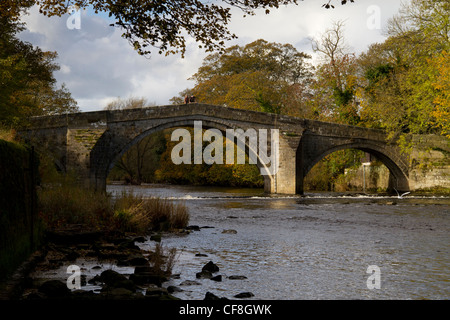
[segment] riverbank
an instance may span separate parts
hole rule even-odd
[[[159,243],[161,235],[156,233],[147,237],[129,234],[119,234],[113,235],[91,230],[86,231],[82,225],[76,225],[62,230],[48,232],[46,236],[47,242],[41,249],[33,254],[16,272],[4,286],[5,290],[2,298],[6,300],[80,299],[87,300],[129,300],[134,299],[167,300],[175,299],[168,290],[161,287],[162,283],[169,280],[173,276],[171,272],[175,252],[161,247]],[[155,250],[142,250],[137,243],[146,241],[153,238],[155,245]],[[189,230],[180,230],[180,234],[187,234]]]

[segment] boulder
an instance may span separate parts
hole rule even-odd
[[[234,296],[236,298],[249,298],[254,296],[254,294],[250,292],[242,292]]]
[[[141,254],[135,254],[129,256],[125,259],[123,260],[119,260],[117,263],[118,266],[142,266],[149,265],[149,263],[147,259]]]
[[[206,292],[204,300],[220,300],[220,298],[212,293],[210,292]]]
[[[223,230],[222,233],[223,234],[237,234],[237,231],[233,229],[225,229],[227,230]]]
[[[190,280],[186,280],[184,281],[181,283],[180,282],[180,286],[196,285],[200,285],[202,284],[196,281]]]
[[[222,280],[222,275],[218,275],[214,277],[209,278],[214,281],[221,282]]]
[[[228,300],[227,298],[223,297],[219,297],[210,292],[206,292],[204,300]]]
[[[205,265],[203,266],[202,271],[208,271],[212,273],[217,272],[219,271],[219,267],[211,261],[210,261]]]
[[[106,270],[101,273],[100,277],[100,281],[107,285],[108,288],[124,288],[133,291],[135,290],[135,286],[134,282],[128,279],[123,275],[115,271],[111,270]]]
[[[131,274],[130,277],[130,281],[137,285],[141,285],[154,284],[158,286],[159,287],[161,287],[162,283],[168,280],[165,276],[159,274],[151,273],[140,273],[138,274]]]
[[[213,276],[211,272],[207,270],[203,270],[200,272],[196,273],[196,278],[201,279],[211,279]]]
[[[198,253],[194,255],[197,257],[207,257],[207,255],[206,254]]]
[[[233,276],[229,276],[228,279],[233,280],[243,280],[248,278],[246,276],[238,275],[231,275]]]
[[[49,280],[45,282],[38,288],[38,291],[46,295],[47,297],[52,298],[56,298],[67,297],[71,292],[69,288],[68,290],[67,284],[61,281],[57,280]]]
[[[147,265],[142,265],[144,266],[137,266],[135,267],[134,274],[130,275],[130,280],[134,282],[135,284],[139,285],[150,284],[154,284],[158,286],[159,287],[161,287],[162,283],[169,280],[158,270],[155,270],[154,268]]]
[[[175,286],[168,286],[167,289],[168,293],[180,292],[184,291],[180,288]]]
[[[163,296],[167,296],[168,294],[168,290],[164,288],[147,288],[145,296],[146,299],[153,299],[158,300]]]

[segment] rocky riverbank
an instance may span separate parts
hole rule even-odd
[[[119,234],[114,235],[93,231],[82,231],[83,226],[76,226],[69,229],[48,233],[46,244],[26,263],[28,266],[22,275],[16,275],[16,284],[10,284],[10,298],[31,300],[40,299],[167,299],[177,299],[160,285],[172,277],[169,265],[170,253],[159,250],[151,251],[142,250],[136,243],[147,241],[146,237],[133,235]],[[159,243],[155,241],[155,249]],[[155,239],[161,240],[156,234]]]
[[[185,290],[192,285],[200,285],[199,281],[206,279],[218,282],[223,281],[217,265],[211,261],[205,264],[196,275],[196,279],[183,281],[177,286],[162,285],[171,279],[179,279],[180,275],[171,273],[176,256],[176,251],[160,246],[161,234],[143,236],[119,234],[114,235],[93,231],[83,231],[83,226],[72,226],[71,228],[48,233],[46,245],[26,263],[27,267],[16,275],[16,283],[11,285],[9,299],[18,300],[62,300],[80,299],[85,300],[180,300],[171,294]],[[179,236],[187,236],[190,232],[201,231],[198,226],[190,226],[178,232]],[[228,298],[217,296],[209,292],[205,292],[204,300],[223,300]],[[156,250],[144,250],[138,245],[145,242],[147,248],[149,242],[154,242]],[[238,298],[249,298],[254,296],[251,292],[243,292],[233,297]],[[241,280],[247,277],[234,275],[227,278],[233,280]]]

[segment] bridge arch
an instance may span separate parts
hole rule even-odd
[[[388,191],[393,191],[394,188],[399,191],[410,191],[407,165],[403,163],[398,154],[393,152],[393,150],[386,146],[362,139],[358,141],[336,143],[336,141],[328,146],[322,144],[322,148],[317,148],[315,153],[310,151],[308,155],[303,155],[303,159],[302,174],[304,179],[311,169],[321,160],[329,154],[340,150],[351,149],[355,149],[363,151],[373,155],[383,163],[387,167],[390,172],[389,184]],[[302,149],[300,145],[298,149]]]
[[[205,116],[200,117],[193,117],[189,119],[167,119],[164,122],[152,125],[148,125],[141,128],[132,130],[112,128],[104,133],[97,142],[91,152],[90,160],[91,164],[90,177],[91,175],[91,182],[95,182],[95,188],[99,190],[106,190],[106,179],[110,171],[118,160],[134,145],[146,137],[154,133],[167,129],[181,127],[194,127],[194,121],[201,121],[203,129],[218,129],[226,138],[226,129],[247,129],[238,127],[232,124]],[[253,150],[246,140],[245,145],[245,152],[249,157],[254,156],[257,160],[256,164],[260,170],[265,170],[269,173],[269,170],[259,156],[257,150]],[[263,175],[264,179],[264,187],[266,191],[270,192],[271,181],[272,177],[268,175]]]

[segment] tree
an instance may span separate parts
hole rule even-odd
[[[53,74],[60,67],[54,62],[57,56],[56,52],[43,52],[40,48],[34,47],[30,44],[17,39],[16,34],[24,28],[23,24],[8,18],[1,13],[0,18],[0,28],[2,32],[0,36],[0,123],[9,126],[23,125],[28,117],[49,114],[57,114],[78,111],[76,101],[72,99],[70,94],[64,84],[59,90],[56,86]]]
[[[450,2],[441,0],[426,1],[422,0],[413,0],[408,4],[404,4],[398,14],[389,23],[389,37],[384,43],[371,46],[367,52],[361,55],[359,62],[361,73],[365,77],[358,92],[362,105],[362,116],[368,125],[380,127],[387,130],[392,137],[400,136],[402,141],[407,142],[409,134],[424,134],[437,132],[435,126],[440,126],[445,122],[439,122],[446,113],[439,108],[443,106],[439,97],[444,91],[440,75],[445,74],[445,58],[439,66],[437,62],[446,57],[444,52],[450,50]]]
[[[105,110],[121,110],[130,109],[143,108],[152,106],[156,105],[153,103],[148,103],[146,99],[142,97],[140,98],[132,97],[125,99],[119,98],[111,102],[106,105]]]
[[[430,63],[438,70],[437,76],[432,84],[435,90],[437,90],[436,96],[434,101],[435,105],[432,115],[434,118],[434,126],[440,129],[441,134],[450,138],[450,53],[443,51],[441,56],[439,56]]]
[[[282,5],[297,4],[297,0],[225,0],[217,1],[187,0],[69,0],[25,0],[26,3],[33,2],[39,5],[41,13],[48,16],[61,16],[66,13],[69,6],[76,6],[80,8],[92,7],[96,13],[105,12],[116,19],[114,24],[123,29],[123,37],[129,41],[139,54],[144,55],[152,53],[148,46],[157,48],[158,52],[168,54],[178,52],[184,55],[186,48],[186,34],[201,43],[200,47],[204,47],[208,51],[222,50],[226,41],[237,37],[228,30],[227,26],[230,21],[232,8],[239,8],[246,15],[253,15],[258,9],[265,10],[266,15],[272,9]],[[21,12],[16,0],[2,0],[0,9],[12,17],[16,17]],[[324,4],[324,8],[334,8],[333,0],[328,0],[328,3]],[[346,4],[346,0],[340,2]]]
[[[249,164],[248,156],[246,154],[245,164],[237,164],[237,157],[235,152],[235,164],[226,164],[226,155],[224,151],[223,156],[223,164],[217,163],[208,164],[204,162],[200,164],[194,164],[194,153],[191,154],[191,164],[175,164],[172,160],[172,150],[178,142],[171,139],[172,129],[165,130],[167,144],[165,150],[161,156],[160,165],[155,174],[156,182],[180,184],[209,185],[233,186],[248,187],[256,187],[260,188],[264,186],[264,179],[260,172],[259,168],[253,164]],[[202,153],[209,144],[205,142],[203,142]],[[226,138],[224,135],[223,140],[223,148],[226,149]],[[191,150],[194,150],[194,142],[192,138],[191,143]],[[193,128],[185,128],[193,135]]]
[[[196,81],[195,87],[191,90],[200,101],[208,103],[250,110],[278,113],[288,113],[294,103],[291,95],[294,91],[292,87],[305,86],[311,76],[312,67],[306,61],[311,57],[298,51],[291,45],[287,44],[271,43],[260,39],[244,46],[233,46],[226,49],[223,54],[215,53],[208,56],[204,59],[203,64],[191,79]]]
[[[341,20],[333,23],[332,27],[326,30],[320,37],[320,39],[311,39],[313,51],[319,53],[322,62],[317,66],[312,87],[314,93],[312,99],[308,102],[311,106],[312,112],[310,116],[317,119],[355,125],[359,123],[358,105],[355,99],[355,90],[357,83],[355,74],[356,66],[356,58],[354,54],[348,52],[348,48],[345,43],[344,30],[344,24]]]

